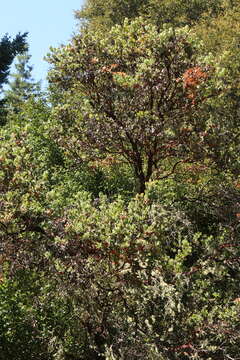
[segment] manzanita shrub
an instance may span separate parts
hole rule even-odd
[[[239,162],[234,142],[227,143],[231,126],[237,122],[237,111],[228,118],[227,112],[234,104],[224,105],[225,68],[220,73],[217,63],[214,67],[210,56],[202,58],[199,43],[187,29],[159,29],[138,19],[113,28],[107,35],[90,32],[74,37],[72,44],[52,54],[51,60],[55,65],[50,79],[58,85],[54,96],[63,95],[59,104],[50,114],[49,104],[31,101],[23,105],[21,112],[11,119],[5,128],[0,129],[1,148],[0,161],[0,266],[0,359],[87,360],[163,359],[176,360],[198,359],[229,360],[238,358],[240,338],[239,315],[240,308],[239,281],[240,185],[238,175]],[[141,194],[134,195],[133,176],[129,164],[139,181]],[[237,140],[238,130],[232,129],[233,139]],[[229,165],[234,158],[234,167]]]
[[[132,21],[126,20],[122,26],[115,26],[106,34],[90,31],[74,37],[69,45],[58,49],[53,49],[48,61],[54,65],[49,77],[51,84],[61,90],[62,101],[55,109],[57,124],[55,138],[57,142],[75,156],[76,160],[87,158],[96,160],[110,154],[131,165],[139,185],[139,193],[144,192],[146,184],[157,169],[162,178],[166,175],[162,168],[166,159],[171,160],[170,168],[174,171],[178,161],[198,161],[208,156],[211,157],[211,148],[206,141],[209,136],[215,140],[213,135],[214,122],[204,110],[210,99],[218,97],[224,85],[219,73],[219,67],[209,53],[205,54],[201,43],[188,28],[173,29],[166,26],[159,30],[156,26],[147,22],[142,17]]]
[[[230,200],[228,218],[223,213],[225,202],[220,209],[221,197],[208,212],[215,208],[218,217],[212,235],[199,229],[198,216],[191,216],[191,206],[182,206],[178,199],[187,195],[189,201],[198,194],[197,207],[207,210],[201,188],[180,185],[177,192],[175,183],[168,180],[166,184],[160,182],[152,183],[144,195],[139,195],[127,202],[121,198],[111,202],[104,195],[94,199],[86,192],[77,192],[68,199],[61,198],[61,191],[45,188],[45,211],[40,219],[33,210],[33,201],[27,203],[24,197],[19,198],[19,210],[24,205],[25,216],[21,213],[13,211],[14,198],[2,189],[4,212],[12,210],[12,219],[4,218],[1,224],[1,231],[4,260],[5,276],[2,280],[1,296],[6,300],[6,293],[11,294],[11,288],[16,292],[12,303],[2,302],[2,322],[6,317],[5,307],[9,311],[15,305],[16,322],[10,317],[9,326],[3,326],[2,338],[5,342],[4,355],[12,354],[13,358],[22,360],[32,346],[32,353],[44,359],[153,359],[227,359],[237,355],[240,332],[238,323],[239,309],[239,231],[238,214],[239,190],[230,186],[224,190]],[[20,327],[23,335],[19,354],[14,353],[13,344],[18,339]],[[219,183],[209,192],[217,191]],[[33,333],[39,341],[33,343]],[[168,194],[163,190],[168,188]]]

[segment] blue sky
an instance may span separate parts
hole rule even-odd
[[[48,52],[50,46],[56,47],[63,43],[65,43],[70,39],[73,32],[77,30],[77,21],[75,20],[73,11],[81,8],[85,0],[31,0],[8,0],[2,2],[1,6],[0,21],[0,38],[6,33],[12,36],[19,32],[29,32],[28,38],[29,46],[29,52],[32,56],[30,64],[34,66],[33,75],[34,79],[38,80],[42,79],[44,84],[48,68],[48,64],[42,59]]]

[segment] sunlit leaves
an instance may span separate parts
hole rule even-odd
[[[199,53],[201,45],[188,28],[173,29],[166,26],[159,32],[157,27],[139,18],[132,22],[125,20],[123,26],[114,26],[106,36],[94,31],[73,38],[72,43],[63,48],[53,51],[48,60],[55,65],[50,76],[50,80],[62,89],[68,105],[66,109],[60,108],[56,115],[62,124],[69,124],[67,131],[70,136],[69,140],[75,142],[75,148],[91,158],[108,154],[118,155],[132,166],[139,184],[139,192],[144,191],[145,185],[161,162],[168,158],[175,157],[194,158],[195,153],[200,160],[200,150],[194,148],[190,143],[198,144],[199,132],[206,130],[206,120],[201,120],[195,128],[194,124],[196,118],[201,116],[201,107],[204,99],[214,95],[214,81],[212,77],[213,73],[208,70],[205,56],[203,65],[200,65],[202,58]],[[193,134],[189,137],[182,137],[179,130],[187,124],[191,124]],[[183,154],[182,147],[186,148]]]

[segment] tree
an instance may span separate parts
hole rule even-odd
[[[13,40],[6,34],[0,41],[0,95],[1,93],[3,84],[6,84],[9,74],[11,65],[16,55],[22,53],[27,50],[27,46],[26,41],[27,33],[21,34],[19,33]],[[5,124],[7,111],[6,108],[6,103],[5,99],[0,99],[0,125]]]
[[[125,18],[134,18],[139,15],[143,5],[147,4],[149,0],[121,0],[107,1],[103,2],[100,0],[88,0],[85,4],[81,10],[75,12],[76,18],[83,22],[81,24],[89,26],[96,29],[99,28],[109,28],[114,25],[119,24],[123,22]]]
[[[10,71],[10,67],[16,55],[25,51],[26,51],[27,47],[26,41],[27,33],[21,34],[19,33],[12,41],[9,36],[5,35],[0,41],[0,88],[1,90],[2,85],[7,82],[7,78],[8,76]]]
[[[214,18],[205,18],[196,25],[193,30],[203,40],[205,49],[213,54],[217,62],[221,57],[221,65],[225,70],[223,75],[224,79],[224,88],[225,96],[217,99],[214,107],[209,107],[208,112],[215,118],[216,130],[218,132],[216,152],[225,148],[225,151],[222,151],[222,156],[217,155],[219,162],[219,166],[223,169],[230,169],[234,172],[235,176],[240,174],[239,153],[240,148],[239,143],[240,130],[239,125],[239,118],[240,88],[238,80],[239,76],[239,63],[240,59],[239,52],[239,39],[240,23],[239,25],[240,7],[238,1],[226,1],[223,12]],[[220,130],[219,125],[224,123],[224,127]]]
[[[32,96],[40,94],[40,83],[33,80],[32,76],[32,72],[33,66],[29,65],[29,61],[31,56],[26,52],[17,56],[17,63],[15,64],[16,72],[10,75],[11,80],[8,83],[9,89],[5,91],[5,98],[8,104],[8,108],[15,112],[19,111],[19,108],[22,103],[27,100]]]
[[[207,17],[214,17],[218,14],[221,13],[225,2],[224,0],[191,0],[187,1],[183,0],[123,0],[102,1],[100,0],[87,0],[84,6],[81,10],[75,12],[76,18],[80,20],[82,25],[96,29],[108,29],[117,24],[122,24],[125,18],[133,19],[141,15],[160,27],[165,23],[169,23],[173,26],[193,25],[199,22],[207,13]]]
[[[49,80],[62,88],[63,94],[68,100],[60,109],[60,115],[65,133],[74,130],[75,146],[86,153],[93,158],[107,154],[118,155],[131,165],[139,182],[139,192],[143,192],[146,184],[156,170],[162,176],[166,175],[163,170],[165,159],[173,163],[172,173],[179,162],[206,158],[203,141],[203,134],[211,125],[201,115],[201,110],[207,98],[217,94],[213,86],[214,72],[207,65],[207,60],[200,60],[197,56],[199,44],[187,28],[174,30],[166,27],[160,33],[155,26],[144,22],[142,18],[131,22],[126,20],[123,26],[113,27],[109,34],[103,36],[93,31],[81,36],[76,36],[69,45],[52,53],[49,61],[55,65]]]

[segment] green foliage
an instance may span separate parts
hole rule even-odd
[[[77,186],[77,178],[70,171],[63,176],[59,165],[51,161],[49,149],[50,139],[41,140],[48,135],[48,121],[47,108],[41,103],[31,103],[26,106],[24,115],[26,123],[14,128],[14,132],[9,139],[7,128],[2,131],[1,136],[5,135],[1,156],[1,208],[3,209],[0,226],[3,256],[2,260],[6,273],[1,284],[0,322],[3,358],[23,359],[27,358],[60,359],[137,358],[201,359],[205,356],[217,359],[226,356],[234,357],[238,352],[239,334],[237,318],[239,314],[238,294],[239,274],[238,270],[239,252],[239,196],[238,183],[223,175],[215,175],[209,167],[183,165],[174,178],[150,183],[145,194],[127,201],[120,198],[111,202],[108,197],[101,196],[96,199]],[[17,354],[15,345],[19,344]]]
[[[80,11],[76,11],[75,14],[76,18],[83,22],[83,24],[91,27],[95,29],[108,28],[114,25],[123,23],[125,18],[134,18],[141,14],[140,13],[141,9],[144,4],[149,2],[145,0],[136,0],[128,1],[130,0],[119,1],[121,0],[107,1],[103,2],[98,0],[88,0]]]
[[[219,164],[221,168],[231,168],[235,175],[239,175],[239,160],[238,156],[239,150],[239,102],[240,96],[238,79],[239,75],[239,53],[238,49],[239,45],[239,16],[240,12],[239,3],[233,1],[226,4],[224,13],[214,19],[212,18],[206,19],[200,23],[195,30],[204,41],[205,47],[211,50],[216,59],[221,58],[221,67],[228,70],[221,73],[224,80],[224,88],[225,95],[214,103],[214,107],[210,106],[209,110],[212,118],[215,117],[216,123],[223,122],[225,130],[219,132],[220,135],[218,139],[221,144],[222,154],[219,159]]]
[[[223,10],[218,16],[214,17],[207,17],[203,19],[198,23],[195,27],[196,32],[204,39],[205,47],[208,48],[216,54],[218,55],[227,50],[230,52],[236,52],[236,47],[239,41],[239,24],[238,20],[239,16],[239,1],[225,1],[224,4]]]
[[[39,273],[42,269],[46,286],[36,302],[31,304],[36,320],[40,301],[42,312],[39,322],[40,334],[50,346],[53,355],[60,359],[68,359],[70,355],[75,359],[89,359],[104,356],[110,352],[115,359],[128,358],[159,358],[186,359],[201,358],[206,355],[215,358],[234,355],[239,339],[237,318],[238,314],[238,288],[239,278],[238,269],[239,249],[238,245],[239,231],[235,211],[226,210],[227,218],[223,222],[221,188],[218,194],[220,209],[213,202],[210,210],[205,204],[207,196],[203,192],[196,203],[200,215],[203,208],[206,213],[206,226],[211,229],[207,222],[207,214],[215,210],[218,214],[213,235],[198,231],[204,229],[203,224],[198,223],[198,215],[193,216],[189,188],[181,189],[181,197],[168,180],[168,184],[151,184],[145,195],[138,196],[127,203],[120,198],[110,204],[106,197],[100,197],[97,203],[92,201],[87,193],[77,193],[65,207],[58,206],[58,217],[49,216],[47,221],[42,223],[43,234],[37,235],[37,229],[25,227],[25,231],[20,235],[22,239],[38,238],[33,248],[24,241],[19,243],[18,248],[14,247],[16,260],[8,255],[13,273],[18,276],[20,263]],[[225,193],[230,195],[234,206],[234,196],[239,196],[238,190],[232,196],[230,188],[225,187]],[[187,192],[188,198],[184,207],[179,201]],[[59,196],[52,193],[47,196],[50,203]],[[22,230],[25,219],[18,219],[18,228]],[[235,222],[235,234],[233,238],[233,226]],[[166,186],[169,196],[165,193]],[[221,225],[225,222],[225,228]]]
[[[2,280],[0,287],[0,327],[1,331],[0,336],[0,348],[1,352],[0,359],[13,359],[17,360],[34,359],[38,357],[45,360],[50,359],[46,352],[47,347],[42,340],[39,332],[37,319],[39,318],[38,311],[34,312],[32,305],[32,299],[37,295],[37,287],[35,284],[38,278],[23,272],[20,278],[21,278],[20,282],[17,280]]]
[[[87,360],[155,359],[159,360],[238,359],[240,338],[239,320],[240,300],[239,292],[240,234],[239,118],[238,53],[235,48],[237,43],[237,2],[179,1],[153,1],[107,2],[108,13],[103,2],[88,1],[82,14],[89,23],[81,35],[76,35],[70,44],[52,52],[49,59],[54,64],[50,77],[52,81],[47,98],[40,94],[32,96],[35,88],[20,87],[21,106],[9,115],[7,124],[0,128],[0,353],[0,359]],[[161,30],[150,22],[161,25],[169,15],[173,24],[190,23],[193,28],[174,29],[164,25]],[[143,172],[145,193],[137,194],[135,180]],[[20,70],[27,83],[30,75],[26,56]],[[128,9],[130,17],[151,13],[147,22],[141,18],[123,21]],[[111,27],[113,23],[120,23],[105,34],[96,31],[97,26]],[[204,15],[207,5],[212,16],[208,19]],[[218,46],[221,26],[224,33]],[[209,27],[215,30],[208,36]],[[235,35],[231,29],[231,16]],[[203,40],[199,41],[196,32]]]
[[[5,100],[7,102],[8,112],[19,112],[22,104],[31,97],[40,95],[40,83],[34,83],[33,79],[31,74],[33,67],[29,65],[29,61],[31,57],[27,52],[17,56],[17,63],[15,64],[16,72],[10,75],[11,80],[8,81],[9,89],[4,92]]]
[[[27,47],[26,40],[27,33],[22,34],[18,34],[12,41],[7,34],[0,40],[0,95],[1,93],[3,84],[6,84],[9,74],[11,65],[16,55],[25,52]],[[6,108],[6,99],[0,99],[0,126],[5,124],[6,122],[7,111]]]
[[[222,80],[218,75],[218,68],[211,70],[211,56],[201,56],[201,44],[187,28],[174,30],[166,26],[160,33],[156,26],[145,22],[140,18],[132,22],[126,20],[122,26],[113,27],[107,35],[93,32],[89,32],[83,36],[76,36],[68,46],[55,50],[48,59],[55,66],[50,74],[50,81],[62,89],[65,103],[55,109],[59,124],[57,138],[78,158],[84,155],[94,159],[110,154],[126,161],[133,169],[139,184],[139,191],[144,192],[145,184],[153,174],[155,170],[159,169],[165,159],[172,159],[173,171],[178,160],[201,159],[204,151],[204,133],[211,132],[211,120],[202,115],[207,103],[207,99],[218,95],[222,85]],[[61,129],[63,134],[64,140],[61,139]]]
[[[6,35],[1,39],[0,44],[0,90],[4,83],[6,83],[8,75],[9,75],[10,67],[16,55],[25,51],[27,46],[26,43],[26,39],[27,33],[21,34],[19,33],[12,41],[8,35]]]
[[[166,23],[176,26],[192,25],[198,22],[207,15],[213,17],[221,13],[224,7],[224,1],[220,0],[191,0],[187,1],[181,0],[164,0],[160,1],[156,0],[126,0],[122,1],[116,0],[102,2],[98,0],[88,0],[80,11],[76,11],[76,18],[82,21],[81,24],[91,28],[96,31],[101,29],[106,30],[117,24],[123,24],[125,18],[133,19],[139,16],[143,16],[149,19],[151,23],[153,23],[161,27]]]
[[[6,101],[5,99],[1,99],[0,102],[0,126],[5,125],[7,121],[7,112]]]
[[[221,14],[223,6],[223,0],[191,0],[187,1],[181,0],[167,0],[161,1],[153,0],[149,0],[143,9],[143,14],[152,20],[150,21],[162,27],[164,23],[169,23],[175,26],[183,26],[187,25],[192,26],[197,23],[203,18],[208,17],[214,18],[217,14]]]

